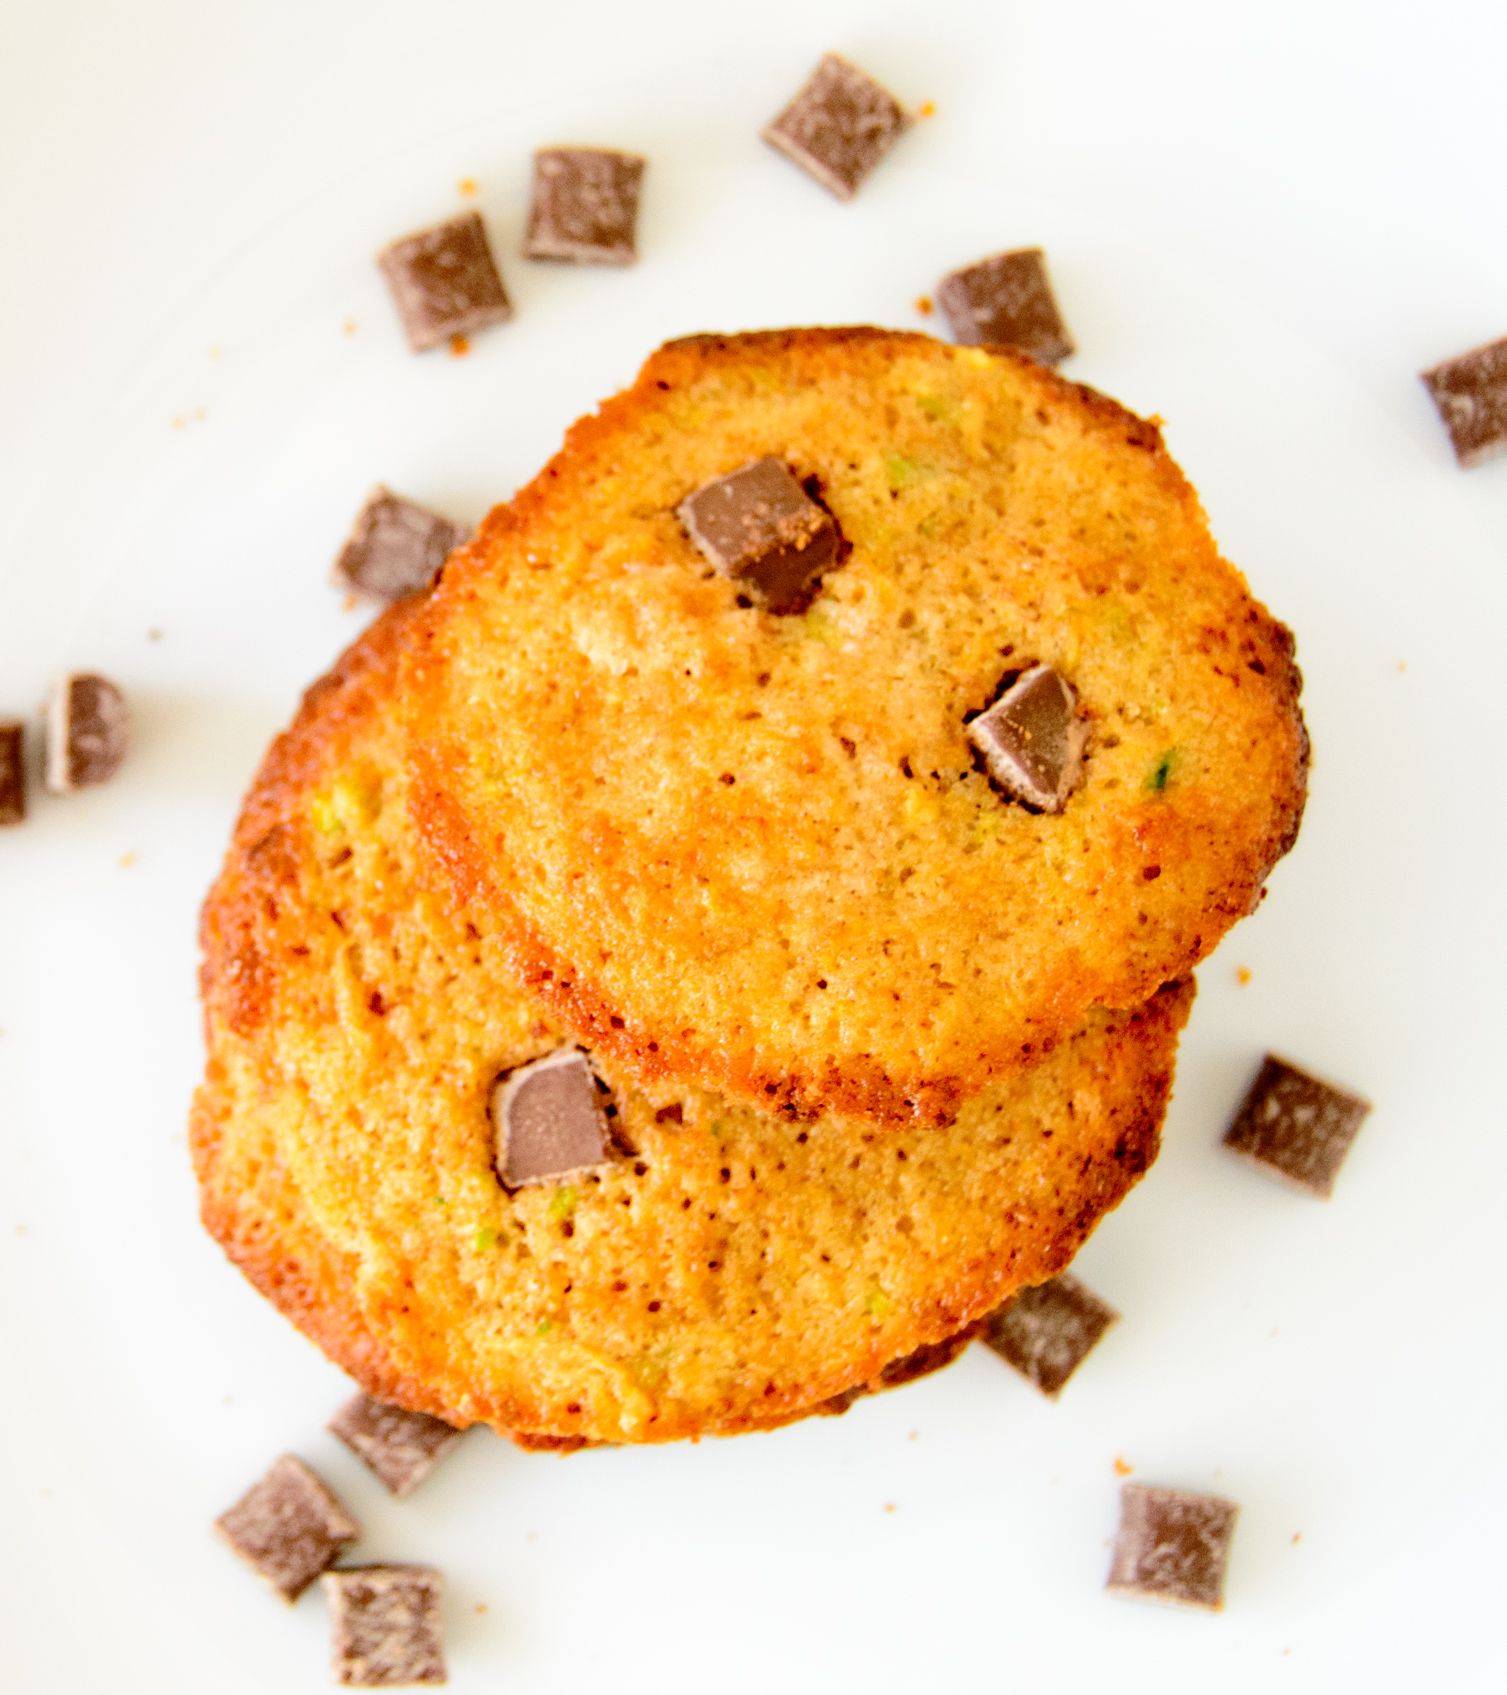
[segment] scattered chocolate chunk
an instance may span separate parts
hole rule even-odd
[[[839,55],[827,54],[788,106],[761,132],[764,140],[783,153],[839,198],[849,199],[912,121],[903,108],[886,89]]]
[[[1507,338],[1469,351],[1421,374],[1448,432],[1460,466],[1469,468],[1507,449]]]
[[[71,674],[61,679],[53,691],[48,710],[45,784],[53,793],[66,793],[107,781],[119,770],[128,750],[130,729],[128,708],[122,691],[108,679],[95,674]]]
[[[1127,1483],[1121,1491],[1121,1518],[1107,1584],[1110,1590],[1156,1601],[1215,1609],[1222,1607],[1226,1564],[1238,1509],[1235,1504],[1216,1497]]]
[[[601,1090],[585,1054],[577,1049],[568,1047],[499,1077],[492,1089],[491,1106],[497,1172],[507,1188],[554,1181],[606,1163],[610,1156],[611,1138]]]
[[[1024,1289],[985,1319],[982,1335],[985,1344],[1050,1398],[1056,1399],[1068,1380],[1119,1315],[1077,1279],[1066,1272],[1040,1286]]]
[[[380,252],[377,261],[390,287],[411,349],[420,352],[455,336],[507,320],[513,312],[494,260],[480,215],[472,211],[394,242]]]
[[[322,1580],[332,1619],[332,1674],[337,1684],[359,1687],[383,1687],[444,1684],[447,1680],[441,1607],[443,1580],[438,1570],[418,1566],[374,1565],[329,1571]]]
[[[989,708],[967,723],[967,736],[979,753],[990,777],[1006,795],[1037,811],[1060,813],[1082,777],[1087,728],[1078,715],[1075,691],[1050,664],[1037,664],[1018,676]]]
[[[1331,1085],[1269,1054],[1224,1138],[1224,1145],[1271,1173],[1321,1198],[1328,1198],[1352,1142],[1371,1107],[1367,1101]]]
[[[608,150],[558,148],[535,152],[533,194],[524,251],[528,258],[621,265],[632,263],[636,257],[636,224],[645,160],[640,156]]]
[[[697,489],[681,503],[676,512],[697,548],[719,573],[757,589],[770,613],[786,613],[801,609],[809,597],[817,578],[837,560],[840,541],[837,525],[829,513],[809,497],[785,463],[768,456],[748,464]]]
[[[1044,364],[1055,364],[1074,352],[1074,344],[1066,329],[1052,292],[1041,248],[1028,248],[995,255],[946,275],[938,286],[936,297],[958,342],[971,345],[1002,345],[1018,348]]]
[[[445,1421],[423,1413],[411,1412],[358,1393],[337,1412],[327,1428],[360,1457],[396,1497],[406,1497],[430,1472],[463,1433]]]
[[[336,583],[385,604],[427,590],[449,553],[469,537],[466,528],[379,485],[367,498],[333,566]]]
[[[216,1521],[216,1528],[234,1550],[291,1602],[360,1535],[359,1527],[324,1483],[296,1457],[284,1454],[243,1498]]]
[[[0,722],[0,827],[23,822],[26,812],[26,782],[24,756],[24,725],[18,721]]]

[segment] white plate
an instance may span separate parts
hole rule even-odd
[[[140,736],[126,773],[107,791],[48,801],[0,841],[0,1567],[6,1691],[293,1692],[327,1687],[319,1599],[286,1613],[208,1536],[208,1521],[286,1447],[324,1471],[369,1529],[362,1555],[431,1560],[446,1570],[456,1690],[875,1688],[1497,1689],[1507,1662],[1494,1631],[1507,1381],[1501,1350],[1502,1037],[1502,549],[1480,517],[1506,511],[1507,467],[1459,476],[1409,368],[1507,326],[1413,314],[1394,367],[1357,373],[1379,312],[1359,308],[1341,360],[1312,331],[1354,279],[1317,234],[1306,323],[1273,277],[1270,241],[1293,239],[1307,201],[1284,141],[1299,214],[1285,222],[1270,173],[1253,173],[1243,207],[1265,232],[1244,276],[1229,261],[1241,220],[1207,190],[1204,150],[1159,159],[1156,194],[1136,200],[1119,116],[1083,105],[1088,135],[1015,171],[999,159],[1060,106],[1034,89],[1076,47],[1076,87],[1177,91],[1163,55],[1111,6],[1017,30],[946,7],[947,30],[834,5],[818,29],[783,1],[736,83],[687,82],[688,67],[726,66],[733,24],[687,34],[688,10],[651,6],[646,22],[679,23],[670,64],[614,18],[591,40],[579,10],[501,30],[453,6],[456,114],[319,161],[296,195],[286,148],[246,171],[246,203],[287,208],[237,233],[217,201],[201,252],[186,227],[120,264],[145,328],[121,335],[122,312],[46,355],[12,337],[17,380],[0,399],[16,486],[0,586],[0,711],[27,709],[61,667],[100,667],[130,690]],[[552,1460],[476,1435],[412,1501],[395,1505],[322,1427],[345,1382],[229,1269],[197,1227],[182,1125],[198,1062],[194,918],[253,763],[304,687],[356,630],[324,574],[351,513],[376,478],[470,520],[532,473],[568,423],[669,334],[787,322],[919,322],[908,303],[952,263],[1016,241],[1044,242],[1081,352],[1069,372],[1161,416],[1225,547],[1298,634],[1317,761],[1307,824],[1266,905],[1206,964],[1161,1163],[1078,1263],[1125,1317],[1054,1407],[979,1350],[937,1379],[772,1437]],[[837,42],[941,109],[844,208],[748,138],[819,48]],[[408,356],[368,254],[384,239],[456,209],[472,175],[520,312],[463,358]],[[517,257],[529,145],[569,134],[642,146],[653,155],[638,268],[625,274],[526,266]],[[1243,1504],[1222,1617],[1164,1613],[1102,1594],[1122,1458],[1140,1479],[1224,1492]],[[1268,1046],[1360,1089],[1377,1103],[1327,1207],[1268,1184],[1217,1149],[1225,1118]],[[1202,50],[1223,72],[1235,131],[1256,146],[1281,45],[1227,24]],[[267,122],[315,133],[255,7],[234,6]],[[1315,25],[1289,90],[1316,97],[1349,7]],[[478,31],[494,52],[531,44],[542,70],[489,100]],[[122,44],[135,104],[175,100],[176,76]],[[202,169],[191,144],[133,204],[181,203]],[[10,177],[5,205],[60,236],[67,220]],[[1340,93],[1327,171],[1347,157],[1343,112],[1375,115],[1374,97]],[[352,60],[394,94],[405,58],[393,45]],[[1351,211],[1374,235],[1390,193],[1369,189]],[[111,130],[83,121],[83,156],[105,167]],[[1410,48],[1401,33],[1377,52],[1400,89]],[[1225,110],[1194,78],[1188,122]],[[214,85],[249,111],[248,72]],[[187,16],[162,3],[141,11],[165,32]],[[184,37],[182,64],[205,66],[211,48]],[[35,45],[75,48],[43,21]],[[549,59],[574,31],[582,60]]]

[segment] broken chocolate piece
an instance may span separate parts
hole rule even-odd
[[[990,777],[1006,795],[1037,811],[1060,813],[1082,777],[1087,728],[1077,714],[1075,691],[1051,665],[1038,664],[1021,674],[988,709],[966,724],[968,738],[979,752]]]
[[[1050,1398],[1055,1399],[1080,1364],[1119,1315],[1070,1274],[1064,1273],[1040,1286],[1024,1289],[985,1319],[982,1337],[986,1345]]]
[[[636,223],[645,160],[640,156],[608,150],[557,148],[535,152],[533,194],[524,252],[531,259],[627,265],[636,258]]]
[[[367,498],[334,565],[335,582],[380,602],[387,603],[427,590],[449,553],[469,537],[466,528],[379,485]]]
[[[447,1680],[441,1607],[443,1576],[433,1568],[400,1565],[341,1568],[326,1574],[322,1580],[332,1620],[332,1675],[338,1684],[356,1687],[383,1687],[444,1684]]]
[[[124,695],[114,683],[97,674],[71,674],[61,679],[52,693],[47,718],[46,788],[57,794],[105,782],[116,774],[126,755],[129,743],[129,713]]]
[[[491,1114],[494,1129],[496,1170],[507,1188],[557,1180],[606,1163],[610,1156],[611,1137],[601,1091],[585,1053],[568,1047],[499,1077],[492,1089]]]
[[[395,1496],[406,1497],[430,1472],[463,1433],[445,1421],[424,1413],[408,1411],[358,1393],[339,1410],[326,1427],[360,1457]]]
[[[841,199],[849,199],[912,121],[906,112],[887,90],[841,56],[828,53],[787,107],[761,132],[764,139]]]
[[[291,1602],[360,1535],[359,1527],[324,1483],[296,1457],[284,1454],[245,1496],[216,1521],[216,1528],[233,1549]]]
[[[1223,1139],[1226,1147],[1292,1184],[1322,1198],[1328,1198],[1348,1150],[1371,1106],[1367,1101],[1331,1085],[1269,1054]]]
[[[1042,249],[1028,248],[994,255],[945,276],[935,293],[957,342],[970,345],[1002,345],[1016,348],[1045,364],[1054,364],[1074,352],[1074,344],[1066,329],[1051,290]]]
[[[19,824],[24,820],[26,811],[26,785],[24,751],[24,725],[18,721],[0,722],[0,826]]]
[[[411,350],[422,351],[455,336],[509,319],[513,312],[494,260],[480,215],[472,211],[394,242],[380,252],[376,259],[389,285]]]
[[[698,488],[680,504],[676,513],[698,549],[719,573],[757,589],[769,611],[778,614],[802,609],[820,575],[837,560],[840,536],[832,515],[810,498],[783,461],[766,456]]]
[[[1239,1509],[1234,1503],[1215,1497],[1129,1483],[1121,1489],[1121,1518],[1106,1587],[1113,1591],[1168,1603],[1221,1609],[1229,1546]]]
[[[1444,362],[1421,374],[1448,432],[1460,466],[1469,468],[1507,450],[1507,337]]]

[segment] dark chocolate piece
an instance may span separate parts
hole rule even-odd
[[[968,738],[979,752],[990,777],[1006,795],[1037,811],[1060,813],[1082,779],[1086,726],[1077,714],[1075,691],[1051,665],[1037,664],[1020,675],[989,708],[966,724]]]
[[[863,181],[912,122],[908,114],[887,90],[838,54],[827,54],[787,107],[761,132],[764,139],[841,199],[851,199]]]
[[[245,1496],[216,1521],[216,1528],[232,1548],[291,1602],[360,1535],[359,1527],[324,1483],[296,1457],[284,1454]]]
[[[1146,1599],[1217,1610],[1221,1607],[1229,1546],[1239,1509],[1234,1503],[1215,1497],[1129,1483],[1121,1488],[1121,1518],[1107,1584],[1110,1590]]]
[[[358,1393],[339,1410],[326,1427],[360,1457],[395,1496],[406,1497],[430,1472],[463,1433],[445,1421],[421,1412],[411,1412]]]
[[[1371,1106],[1367,1101],[1331,1085],[1269,1054],[1224,1137],[1224,1145],[1271,1173],[1319,1197],[1328,1198],[1352,1142]]]
[[[389,244],[376,259],[390,287],[411,349],[420,352],[452,337],[509,319],[513,312],[494,260],[479,213],[472,211]]]
[[[603,1097],[586,1056],[580,1050],[567,1047],[497,1078],[492,1090],[491,1115],[494,1129],[496,1170],[507,1188],[554,1181],[604,1164],[611,1156],[611,1137]]]
[[[127,754],[130,733],[129,712],[123,693],[114,683],[97,674],[71,674],[61,679],[54,689],[48,708],[45,784],[53,793],[66,793],[106,781],[115,775]]]
[[[982,1337],[986,1344],[1049,1398],[1055,1399],[1075,1371],[1119,1315],[1070,1274],[1064,1273],[1040,1286],[1024,1289],[985,1319]]]
[[[19,824],[24,820],[26,812],[26,789],[24,724],[14,721],[0,722],[0,826]]]
[[[841,538],[832,516],[812,500],[782,461],[766,456],[698,488],[679,505],[677,514],[698,549],[717,571],[758,591],[770,613],[798,611],[808,600],[817,578],[836,561]]]
[[[1446,427],[1460,466],[1468,468],[1507,450],[1507,338],[1470,351],[1424,372],[1422,377]]]
[[[1042,249],[1029,248],[994,255],[945,276],[935,294],[957,342],[972,345],[1002,345],[1017,348],[1043,363],[1054,364],[1074,352],[1074,345],[1061,317],[1051,289]]]
[[[399,1565],[342,1568],[325,1574],[322,1581],[332,1620],[332,1676],[338,1684],[357,1687],[383,1687],[444,1684],[447,1680],[441,1607],[443,1576],[433,1568]]]
[[[468,538],[469,531],[439,514],[399,496],[380,485],[367,498],[335,563],[334,573],[337,583],[385,604],[428,589],[448,554]]]
[[[636,257],[636,224],[645,160],[640,156],[608,150],[559,148],[539,150],[534,155],[533,195],[524,252],[529,258],[620,265],[632,263]]]

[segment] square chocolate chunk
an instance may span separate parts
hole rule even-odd
[[[423,1413],[411,1412],[358,1393],[339,1410],[327,1428],[360,1457],[395,1496],[406,1497],[430,1472],[463,1433],[442,1420]]]
[[[1466,353],[1422,373],[1422,378],[1446,427],[1460,466],[1471,467],[1507,450],[1507,337]]]
[[[1121,1518],[1107,1584],[1109,1590],[1150,1600],[1216,1610],[1221,1609],[1229,1547],[1239,1509],[1234,1503],[1215,1497],[1129,1483],[1122,1488]]]
[[[990,707],[966,724],[966,736],[977,750],[993,783],[1008,797],[1036,811],[1060,814],[1082,779],[1087,727],[1078,713],[1076,692],[1052,666],[1038,663],[1016,678]]]
[[[636,224],[645,160],[640,156],[608,150],[558,148],[539,150],[534,157],[533,196],[524,251],[528,258],[621,265],[632,263],[636,256]]]
[[[332,1675],[340,1685],[370,1688],[442,1684],[447,1681],[441,1608],[443,1581],[439,1571],[421,1566],[370,1566],[332,1570],[322,1580],[332,1620]]]
[[[1075,351],[1053,296],[1041,248],[1028,248],[995,255],[946,275],[937,287],[937,299],[959,344],[1013,346],[1045,364],[1055,364]]]
[[[1367,1101],[1331,1085],[1269,1054],[1223,1139],[1226,1147],[1293,1185],[1327,1199],[1352,1142],[1371,1107]]]
[[[677,508],[677,515],[700,552],[719,573],[756,589],[770,613],[782,614],[802,609],[821,574],[838,559],[841,538],[834,519],[813,500],[781,460],[766,456],[698,488]]]
[[[389,285],[411,349],[420,352],[452,337],[509,319],[513,311],[494,261],[480,214],[472,211],[389,244],[376,259]]]
[[[887,90],[838,54],[827,54],[788,106],[762,132],[763,138],[841,199],[849,199],[912,121],[904,109]]]
[[[19,721],[0,722],[0,826],[19,824],[24,820],[26,811],[26,780],[24,756],[24,726]]]
[[[379,485],[367,498],[333,567],[336,582],[384,604],[428,589],[448,554],[469,537],[466,528]]]
[[[1064,1273],[1040,1286],[1024,1289],[985,1319],[982,1338],[988,1346],[1049,1398],[1056,1399],[1068,1380],[1119,1315],[1072,1275]]]
[[[296,1457],[284,1454],[245,1496],[216,1521],[216,1529],[234,1550],[291,1602],[349,1546],[360,1534],[359,1527],[324,1483]]]
[[[493,1085],[491,1101],[496,1170],[506,1188],[557,1181],[603,1164],[611,1157],[611,1135],[602,1092],[586,1055],[577,1049],[568,1047],[500,1076]]]
[[[102,676],[87,673],[64,676],[54,688],[48,707],[45,785],[52,792],[62,794],[105,782],[116,774],[128,751],[130,731],[129,711],[124,695],[117,685]]]

